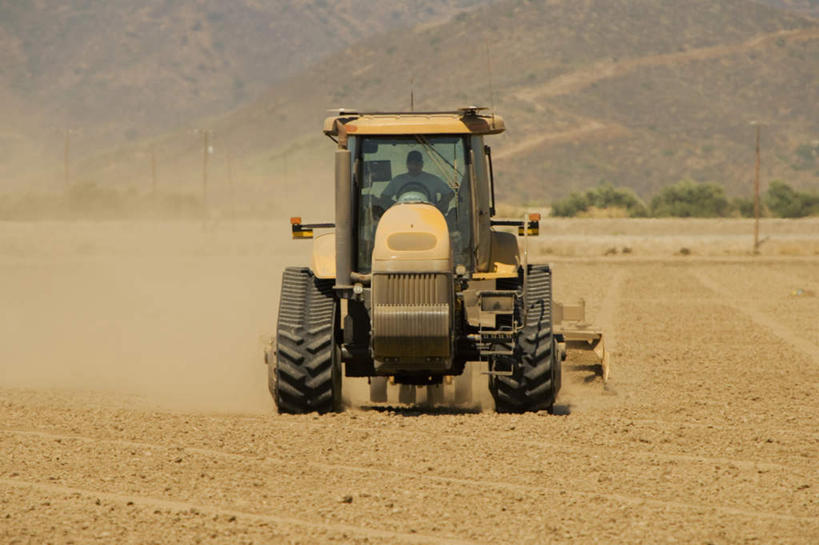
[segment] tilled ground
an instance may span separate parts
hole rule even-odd
[[[61,390],[4,387],[0,398],[0,543],[169,543],[173,542],[238,543],[543,543],[547,542],[816,543],[819,539],[819,297],[791,294],[796,289],[819,294],[819,261],[786,259],[668,260],[625,259],[606,261],[559,260],[554,266],[557,298],[587,297],[589,315],[607,331],[614,361],[610,383],[604,387],[595,367],[573,352],[564,367],[564,384],[556,414],[501,415],[448,408],[360,407],[325,416],[279,416],[272,409],[238,414],[162,409],[136,398]]]

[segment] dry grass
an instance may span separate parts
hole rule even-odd
[[[741,219],[622,219],[618,218],[574,219],[547,218],[541,221],[540,236],[531,241],[530,251],[535,255],[554,257],[590,257],[628,255],[633,258],[662,258],[685,255],[705,257],[733,257],[753,255],[753,220]],[[759,254],[763,256],[819,256],[819,218],[808,218],[797,220],[763,219],[760,223],[760,240]]]

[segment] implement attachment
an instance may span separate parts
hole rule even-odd
[[[565,304],[557,302],[553,303],[554,321],[554,331],[565,342],[567,347],[594,351],[600,361],[601,373],[604,383],[608,381],[610,369],[610,362],[609,355],[605,347],[603,332],[585,321],[585,301],[581,298],[576,304]]]

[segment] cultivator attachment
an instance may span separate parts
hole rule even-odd
[[[609,354],[606,349],[603,332],[585,321],[585,301],[581,298],[577,303],[569,304],[554,302],[553,307],[555,332],[567,348],[590,350],[594,352],[600,361],[601,373],[604,382],[608,381],[610,366]]]

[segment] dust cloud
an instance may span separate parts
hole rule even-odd
[[[309,265],[310,241],[292,241],[287,218],[268,221],[203,222],[189,221],[148,221],[0,222],[0,340],[0,387],[48,389],[81,392],[100,392],[120,397],[123,403],[142,403],[176,410],[257,413],[275,410],[269,394],[263,358],[265,344],[274,335],[283,267]],[[368,379],[344,378],[344,405],[351,409],[370,406]],[[467,379],[473,382],[473,400],[467,408],[489,410],[493,405],[485,385],[486,376],[476,371]],[[453,407],[453,385],[448,383],[445,395],[433,404]],[[417,388],[416,402],[431,407],[425,387]],[[398,385],[389,385],[389,404],[399,404]]]
[[[264,343],[274,334],[282,269],[287,266],[303,266],[309,263],[310,241],[291,241],[286,213],[267,221],[164,221],[0,222],[0,387],[80,390],[111,393],[130,403],[134,396],[151,404],[173,409],[234,412],[272,412],[263,362]],[[812,252],[816,242],[815,219],[798,222],[765,222],[763,229],[777,236],[763,247],[763,252],[785,252],[777,244],[796,243]],[[578,283],[577,293],[567,288],[572,282],[557,281],[556,299],[588,298],[592,315],[606,294],[589,289],[590,283]],[[344,379],[344,393],[347,407],[369,406],[367,379]],[[486,410],[493,406],[482,375],[477,373],[473,385],[474,406]],[[549,220],[542,227],[549,235],[542,241],[555,250],[560,245],[562,222]],[[703,222],[686,222],[687,237],[676,242],[697,249],[705,236],[689,232]],[[627,241],[637,255],[651,253],[654,237]],[[601,235],[582,222],[574,224],[585,236],[597,241]],[[322,221],[332,216],[315,212],[304,214],[306,221]],[[293,215],[310,210],[309,204],[289,204]],[[390,386],[389,404],[398,404],[397,386]],[[599,220],[598,230],[612,227],[619,220]],[[418,388],[416,401],[425,404],[427,389]],[[723,233],[726,227],[706,222],[701,225]],[[624,245],[625,234],[612,244]],[[659,254],[672,255],[667,247]],[[535,247],[532,255],[544,253]],[[572,385],[565,383],[567,395]]]
[[[0,319],[0,385],[5,387],[89,390],[134,395],[165,407],[211,411],[267,412],[273,408],[266,386],[263,352],[264,341],[274,332],[282,267],[307,263],[310,245],[290,240],[287,219],[264,222],[238,222],[206,225],[196,222],[105,222],[3,223],[0,229],[0,298],[2,305]]]

